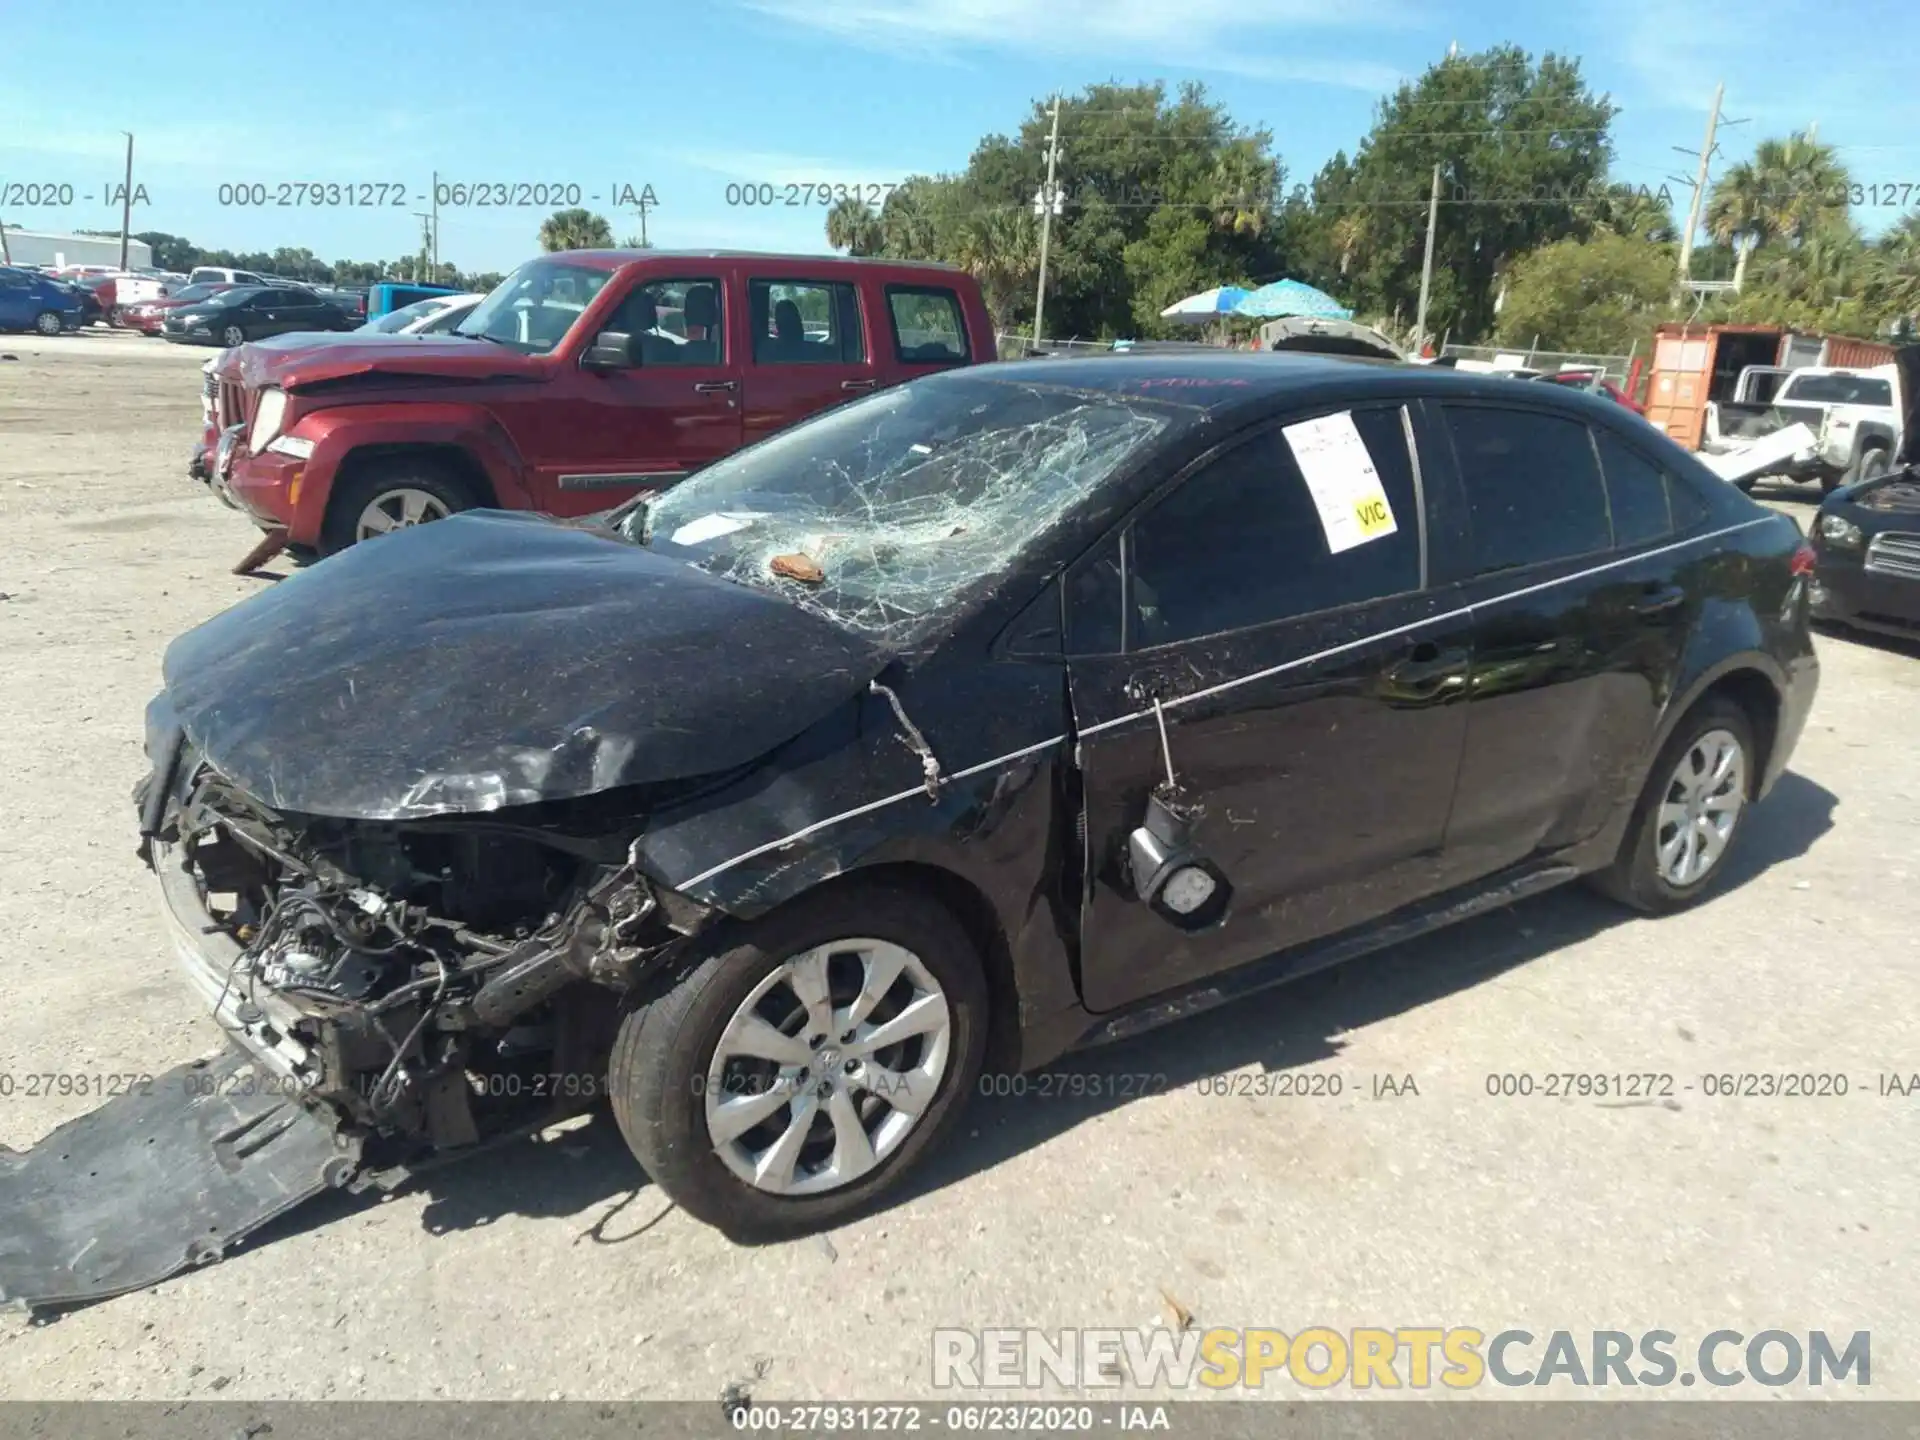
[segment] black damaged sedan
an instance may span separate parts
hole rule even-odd
[[[845,406],[741,452],[594,525],[474,512],[357,547],[244,602],[174,642],[151,713],[142,827],[184,968],[248,1066],[298,1094],[298,1119],[230,1167],[274,1167],[271,1205],[328,1183],[388,1177],[606,1099],[645,1170],[679,1205],[741,1239],[765,1240],[835,1223],[890,1190],[948,1131],[985,1071],[1024,1069],[1583,875],[1646,912],[1687,906],[1714,884],[1749,810],[1786,766],[1817,686],[1800,535],[1612,404],[1552,388],[1333,357],[1180,355],[1002,364],[946,373]]]

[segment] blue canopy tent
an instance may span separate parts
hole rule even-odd
[[[1255,290],[1235,305],[1231,313],[1265,319],[1293,316],[1351,320],[1353,312],[1319,290],[1295,280],[1283,279]]]

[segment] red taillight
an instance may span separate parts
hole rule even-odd
[[[1796,577],[1807,577],[1814,574],[1816,566],[1816,553],[1808,542],[1802,541],[1796,549],[1791,558],[1790,565],[1791,574]]]

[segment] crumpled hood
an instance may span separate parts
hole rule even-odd
[[[326,343],[304,343],[289,336],[292,345],[271,345],[255,342],[239,347],[227,370],[251,390],[273,385],[289,389],[369,375],[402,374],[427,375],[454,383],[536,379],[542,376],[535,357],[526,356],[501,345],[478,339],[341,332]]]
[[[527,515],[475,511],[362,543],[234,606],[172,642],[163,661],[168,697],[191,744],[225,776],[275,809],[349,818],[399,819],[482,811],[724,771],[758,758],[863,690],[888,658],[860,637],[773,595],[720,579],[600,533]]]

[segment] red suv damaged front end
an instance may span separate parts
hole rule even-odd
[[[446,335],[289,336],[237,347],[214,362],[209,373],[204,468],[213,489],[283,543],[329,555],[358,541],[472,508],[530,510],[566,518],[598,512],[643,491],[660,491],[725,455],[825,409],[924,374],[995,359],[995,336],[976,282],[946,266],[848,258],[743,255],[729,252],[575,251],[541,257],[522,266]]]

